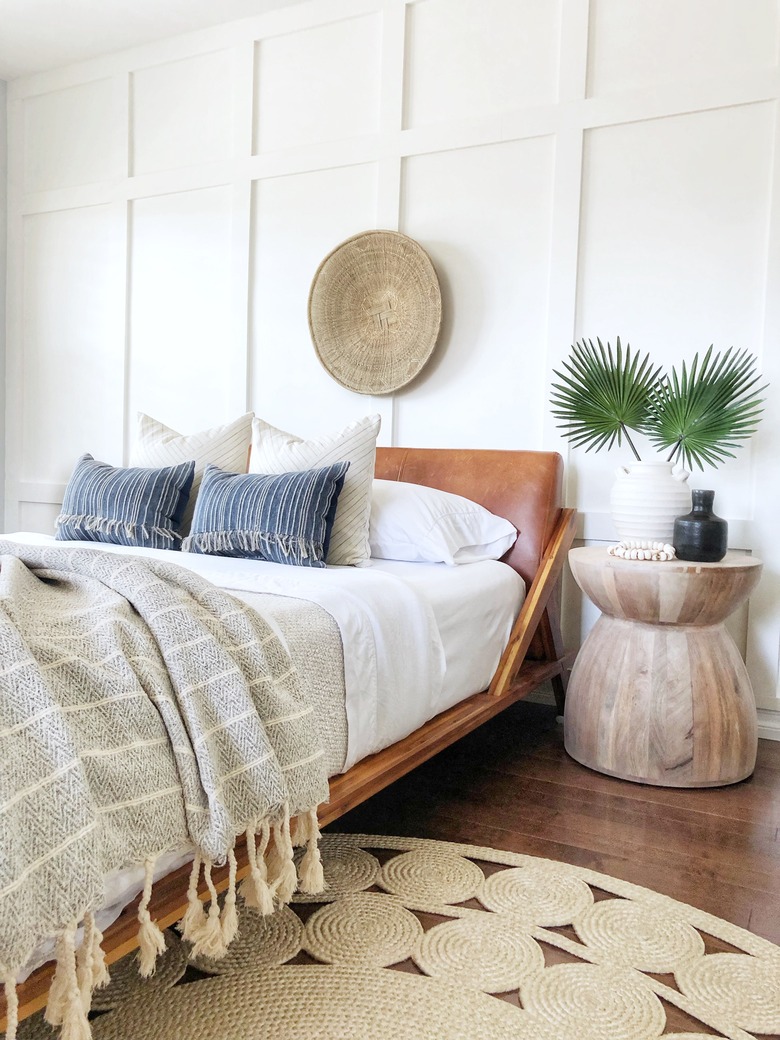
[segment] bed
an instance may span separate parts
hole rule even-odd
[[[466,497],[512,522],[521,535],[500,563],[491,564],[502,573],[507,565],[523,582],[525,594],[515,620],[501,632],[501,645],[491,650],[490,666],[475,664],[454,621],[446,638],[448,654],[459,679],[442,693],[442,699],[425,710],[410,732],[389,729],[378,738],[374,736],[343,754],[339,749],[331,750],[330,800],[319,808],[319,823],[323,827],[542,684],[550,680],[561,711],[570,659],[563,650],[559,620],[559,578],[574,535],[574,511],[562,507],[562,460],[556,453],[511,451],[378,448],[376,462],[376,478],[426,485]],[[148,910],[162,929],[179,920],[185,910],[189,864],[181,864],[155,883]],[[103,946],[108,964],[132,950],[137,942],[136,899],[106,932]],[[51,976],[51,965],[44,965],[19,986],[20,1018],[44,1005]],[[381,581],[401,582],[403,567],[388,566],[375,575],[381,600]],[[440,607],[451,598],[447,584],[453,568],[443,568],[437,593]],[[228,869],[215,871],[212,882],[218,892],[228,887]],[[501,575],[497,572],[495,593],[488,592],[484,616],[490,618],[489,599],[501,595]],[[249,872],[245,852],[238,847],[238,878]],[[454,568],[477,576],[470,568]],[[448,627],[439,615],[442,631]],[[205,886],[200,898],[209,898]]]

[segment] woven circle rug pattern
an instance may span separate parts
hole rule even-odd
[[[491,849],[412,838],[327,834],[321,842],[328,891],[323,896],[301,898],[267,918],[244,908],[237,937],[223,961],[192,960],[188,947],[172,929],[155,977],[143,981],[131,956],[112,967],[112,983],[94,996],[94,1040],[235,1040],[329,1038],[386,1040],[512,1040],[702,1040],[703,1036],[740,1040],[780,1034],[780,947],[702,911],[646,889],[580,867]],[[20,1025],[20,1040],[36,1040],[53,1035],[38,1015]],[[689,1024],[683,1031],[667,1023],[671,1007]]]
[[[343,386],[358,393],[377,395],[390,393],[409,383],[420,371],[431,355],[438,337],[441,321],[441,292],[437,276],[429,256],[416,241],[398,232],[381,230],[361,233],[343,242],[325,257],[315,274],[309,294],[308,314],[311,337],[319,360],[332,377]]]

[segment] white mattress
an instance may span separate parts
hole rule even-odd
[[[71,545],[160,558],[192,569],[251,605],[265,592],[313,600],[330,612],[339,626],[344,648],[348,733],[347,767],[369,754],[402,738],[433,716],[489,685],[526,593],[522,579],[504,563],[488,561],[460,566],[373,560],[361,567],[295,568],[270,563],[158,550],[142,550],[91,542],[56,542],[52,537],[24,532],[2,536],[9,540],[34,544]],[[97,916],[98,926],[104,930],[142,889],[143,869],[128,867],[105,878],[106,907]],[[157,860],[157,878],[192,858],[172,853]],[[26,970],[25,975],[51,956],[51,950],[42,948]]]

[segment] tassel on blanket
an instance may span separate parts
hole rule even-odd
[[[61,934],[57,942],[57,964],[54,978],[51,985],[45,1018],[51,1025],[61,1025],[60,1040],[91,1040],[91,1030],[83,1002],[77,976],[75,946],[77,923],[75,919]]]
[[[212,877],[212,865],[210,861],[205,860],[204,874],[210,895],[210,905],[204,924],[193,943],[193,948],[192,952],[194,956],[204,956],[214,960],[222,959],[226,954],[227,950],[224,942],[217,893]]]
[[[268,845],[270,833],[268,821],[263,821],[256,830],[254,825],[246,829],[246,840],[250,873],[244,880],[240,888],[240,894],[246,905],[258,910],[261,914],[266,915],[273,913],[274,907],[272,895],[268,884],[265,854]],[[259,844],[255,842],[259,836]]]
[[[283,903],[289,902],[296,890],[298,882],[290,831],[290,821],[289,812],[286,807],[281,821],[276,821],[272,824],[273,846],[271,853],[267,858],[267,865],[269,882],[272,894]]]
[[[0,979],[4,986],[6,1005],[6,1031],[5,1036],[6,1040],[16,1040],[18,1020],[19,1003],[15,975],[3,965],[0,965]]]
[[[188,907],[181,922],[182,930],[182,935],[185,939],[193,944],[198,941],[206,924],[206,914],[202,903],[198,895],[198,884],[202,862],[201,853],[196,853],[190,875],[187,895]]]
[[[94,914],[89,912],[85,915],[83,937],[76,958],[77,979],[82,998],[82,1004],[86,1013],[90,1010],[93,991],[106,986],[110,980],[109,974],[101,944],[103,937],[95,922]]]
[[[149,977],[155,973],[157,957],[165,951],[166,945],[164,936],[158,925],[151,918],[148,908],[152,889],[155,860],[149,857],[145,862],[145,882],[141,901],[138,909],[139,931],[139,972],[144,977]]]
[[[322,892],[325,887],[324,874],[318,845],[320,836],[318,819],[316,809],[298,816],[296,831],[296,843],[306,846],[306,851],[300,863],[299,876],[299,890],[308,894],[316,894]]]
[[[237,863],[234,849],[228,850],[229,872],[229,884],[221,915],[222,941],[226,951],[238,932],[238,919],[236,907],[236,885]]]

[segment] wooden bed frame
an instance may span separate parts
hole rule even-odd
[[[520,532],[516,543],[503,559],[526,581],[527,595],[489,689],[472,696],[440,714],[401,741],[365,759],[330,781],[330,801],[319,810],[320,826],[325,826],[546,682],[551,681],[560,713],[573,654],[564,653],[560,627],[560,578],[574,535],[576,513],[562,506],[563,461],[557,453],[496,450],[378,448],[375,476],[427,485],[467,497],[511,521]],[[149,911],[163,929],[177,922],[185,911],[189,864],[155,883]],[[106,932],[103,946],[109,964],[137,948],[137,899]],[[20,1021],[45,1005],[53,969],[52,963],[42,966],[18,987]],[[247,873],[245,851],[238,844],[239,879]],[[213,872],[218,891],[227,888],[227,872]],[[0,995],[0,1030],[5,1030],[5,1001]],[[205,887],[201,898],[209,897]]]

